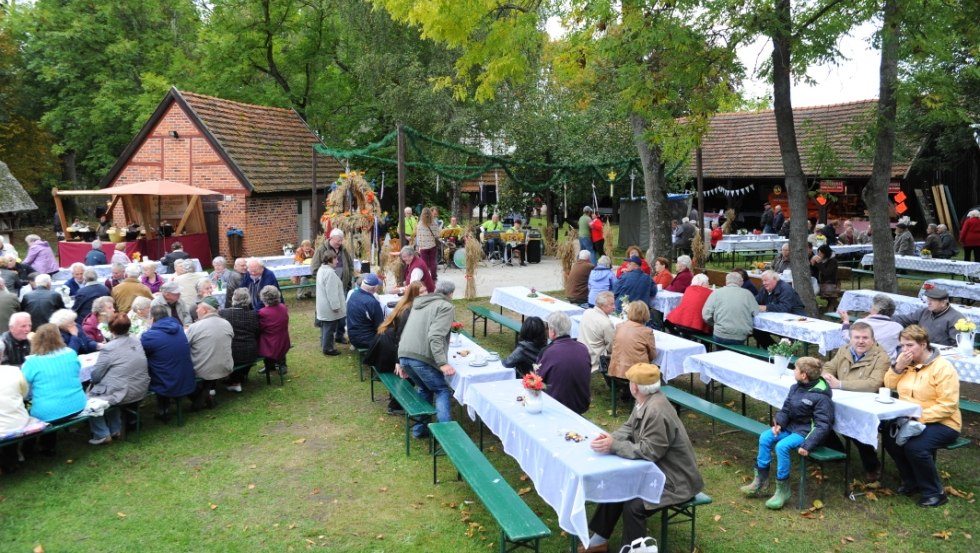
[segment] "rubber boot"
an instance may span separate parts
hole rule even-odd
[[[772,497],[767,501],[765,505],[767,508],[777,510],[782,508],[791,495],[791,487],[788,479],[786,480],[776,480],[776,491]]]
[[[748,497],[761,497],[768,491],[769,471],[769,467],[762,469],[756,468],[754,474],[754,478],[752,482],[740,488],[743,494]]]

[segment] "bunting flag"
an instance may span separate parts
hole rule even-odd
[[[723,187],[717,187],[713,189],[704,191],[703,194],[705,197],[717,195],[721,194],[727,197],[738,197],[743,196],[756,189],[754,184],[750,184],[744,187],[736,189],[727,189]]]

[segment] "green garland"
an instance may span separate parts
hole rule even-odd
[[[406,125],[403,129],[409,146],[419,161],[406,161],[406,167],[431,171],[451,181],[461,181],[475,179],[496,168],[502,169],[510,180],[525,191],[536,192],[552,188],[558,183],[571,178],[592,178],[599,182],[597,186],[624,182],[631,172],[643,174],[639,158],[632,158],[603,163],[559,164],[515,160],[505,157],[485,154],[476,150],[429,137]],[[390,148],[397,139],[397,131],[393,131],[380,140],[363,148],[348,150],[331,148],[318,144],[314,146],[315,152],[346,160],[357,158],[388,165],[397,165],[397,160],[378,155],[381,151]],[[422,144],[450,150],[468,157],[484,160],[483,165],[456,165],[439,163],[431,159]],[[544,182],[531,182],[517,174],[520,170],[551,174]],[[666,173],[671,175],[681,167],[684,161],[680,161]]]

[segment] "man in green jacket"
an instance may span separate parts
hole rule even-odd
[[[713,326],[713,338],[720,343],[731,344],[744,344],[747,338],[753,331],[753,320],[759,309],[755,298],[750,291],[742,288],[743,279],[740,273],[732,271],[726,275],[726,285],[710,294],[702,310],[702,317],[706,323]]]
[[[451,391],[445,377],[454,375],[455,371],[448,361],[448,338],[454,317],[454,305],[450,302],[456,286],[450,281],[442,280],[437,283],[434,293],[421,296],[415,300],[401,337],[398,349],[399,363],[394,371],[403,378],[409,378],[416,386],[421,398],[435,406],[438,422],[451,421]],[[428,417],[416,419],[412,434],[419,439],[429,436],[427,427]]]

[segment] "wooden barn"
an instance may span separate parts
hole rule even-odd
[[[172,88],[100,183],[103,188],[156,180],[166,180],[212,190],[218,195],[203,197],[206,238],[212,254],[233,257],[226,231],[233,227],[244,233],[241,255],[258,256],[281,254],[283,245],[317,237],[326,188],[337,179],[343,169],[334,158],[319,156],[314,187],[313,145],[320,141],[296,110],[246,104],[179,90]],[[160,218],[165,221],[179,220],[184,208],[183,204],[163,198]],[[121,207],[112,212],[114,226],[121,227],[128,225]]]

